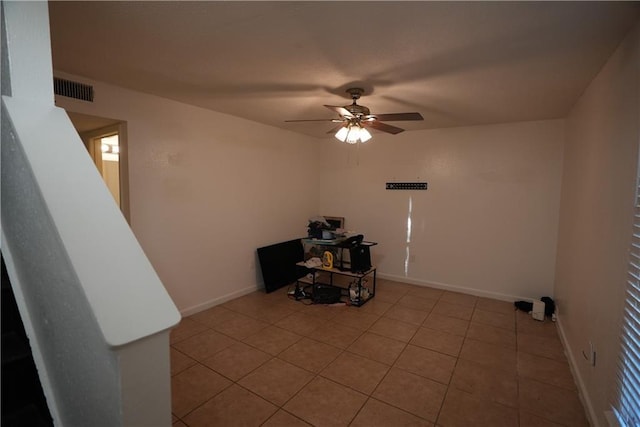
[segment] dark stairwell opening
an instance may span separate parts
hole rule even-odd
[[[1,293],[0,297],[1,309],[1,329],[2,333],[1,350],[1,426],[6,427],[36,427],[53,426],[53,422],[45,399],[29,343],[16,302],[3,257],[1,259]]]

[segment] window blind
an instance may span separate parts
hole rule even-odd
[[[621,351],[618,370],[618,402],[614,411],[619,422],[625,427],[640,427],[640,178],[638,178],[636,189],[632,237],[626,294],[621,341]]]

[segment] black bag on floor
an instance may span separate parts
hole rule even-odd
[[[514,304],[515,308],[522,311],[528,312],[532,311],[533,307],[533,303],[525,301],[515,301]]]

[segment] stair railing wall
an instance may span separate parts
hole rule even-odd
[[[178,312],[97,172],[65,112],[54,105],[47,2],[11,2],[2,2],[4,40],[2,52],[2,129],[0,173],[2,251],[54,424],[61,426],[91,425],[96,426],[158,426],[171,424],[169,349],[169,330],[181,319]]]

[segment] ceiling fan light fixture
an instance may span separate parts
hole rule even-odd
[[[372,136],[368,130],[364,128],[360,128],[360,140],[363,144],[372,138]]]
[[[346,137],[346,142],[350,144],[355,144],[359,141],[361,128],[357,125],[351,125],[350,127],[349,125],[349,130]]]
[[[352,122],[339,129],[335,135],[336,138],[342,142],[346,142],[350,144],[355,144],[359,142],[363,143],[371,139],[372,135],[364,128],[358,123],[354,123]]]
[[[335,135],[336,138],[342,142],[345,142],[347,137],[347,135],[349,132],[349,130],[347,126],[343,126],[345,127],[340,128]]]

